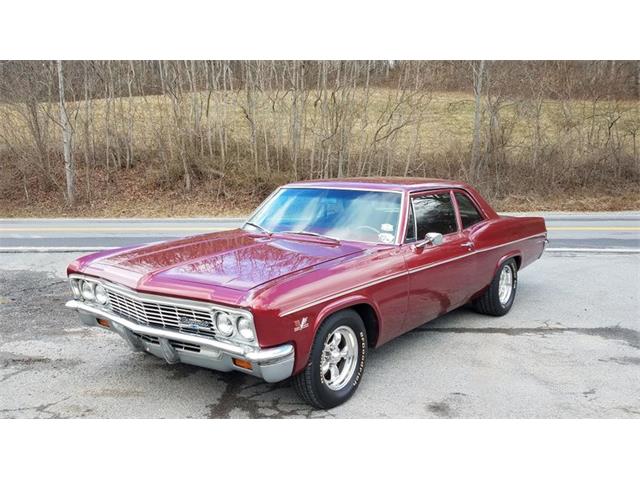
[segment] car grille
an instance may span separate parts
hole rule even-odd
[[[115,313],[129,320],[145,325],[189,333],[211,336],[215,336],[215,330],[211,311],[183,306],[138,299],[107,287],[110,308]]]
[[[198,345],[185,342],[181,342],[172,340],[169,340],[170,345],[174,347],[177,350],[189,351],[190,352],[199,353],[201,349]],[[135,336],[148,343],[159,345],[160,343],[158,337],[141,334],[136,333],[132,332]]]

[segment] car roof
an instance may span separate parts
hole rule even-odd
[[[409,191],[428,190],[444,188],[458,188],[467,189],[468,185],[462,182],[450,180],[434,178],[394,177],[355,177],[351,178],[329,179],[321,179],[302,181],[291,183],[284,186],[287,187],[303,187],[357,189],[395,191]]]

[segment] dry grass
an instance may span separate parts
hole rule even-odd
[[[619,124],[624,125],[640,121],[640,101],[601,101],[575,100],[568,102],[545,100],[542,106],[540,122],[540,135],[550,143],[556,143],[560,136],[583,139],[590,135],[605,135],[609,119],[619,115]],[[419,143],[435,154],[447,152],[455,145],[469,143],[472,135],[474,106],[473,96],[460,92],[433,92],[422,100],[426,106],[419,124]],[[151,95],[132,98],[134,149],[140,151],[155,147],[155,137],[159,132],[165,135],[173,133],[167,120],[174,114],[169,96]],[[366,100],[363,90],[356,90],[350,107],[357,119],[353,126],[354,146],[359,147],[361,143],[370,139],[376,127],[375,120],[395,90],[377,88],[371,90]],[[211,113],[226,125],[230,137],[240,142],[248,142],[250,138],[250,126],[245,117],[236,95],[217,92],[209,99]],[[280,96],[275,100],[273,91],[256,95],[256,122],[275,132],[288,125],[291,113],[291,96]],[[501,105],[500,114],[504,123],[509,123],[516,151],[520,140],[531,138],[535,131],[534,114],[531,106],[508,100]],[[106,138],[107,112],[105,99],[92,100],[92,127],[95,132],[94,141],[101,143]],[[0,111],[13,121],[0,123],[0,138],[7,134],[3,129],[18,129],[28,133],[24,119],[17,111],[22,105],[0,105]],[[117,130],[112,126],[119,124],[123,130],[129,124],[124,117],[129,111],[128,99],[123,97],[115,100],[110,108],[112,136]],[[195,103],[205,112],[208,94],[204,93],[184,94],[180,107],[185,119]],[[84,102],[69,102],[68,107],[79,126],[83,124],[85,115]],[[397,147],[403,149],[414,141],[414,129],[408,127],[397,136]],[[313,103],[315,93],[311,91],[307,105],[308,131],[313,127],[313,119],[318,113]],[[55,123],[50,123],[49,135],[53,138],[60,136]],[[84,141],[82,128],[76,128],[76,143],[80,144]],[[57,105],[50,105],[50,116],[58,118]],[[282,138],[270,138],[272,142],[282,141],[288,143],[286,132]],[[631,153],[632,142],[624,142],[627,153]],[[363,129],[362,121],[365,117],[365,102],[367,122]],[[593,143],[599,138],[590,138]]]
[[[243,217],[249,214],[268,192],[269,186],[260,193],[237,192],[231,189],[219,191],[216,184],[209,185],[210,188],[199,188],[189,193],[183,191],[158,189],[149,183],[139,180],[143,175],[138,168],[120,173],[117,182],[111,182],[109,188],[96,190],[90,203],[72,208],[66,207],[60,195],[49,192],[41,192],[27,204],[19,200],[8,200],[0,203],[0,217],[103,217],[108,218],[129,217]],[[591,188],[574,189],[570,191],[557,190],[552,196],[536,194],[512,195],[490,200],[497,211],[607,211],[640,210],[640,186],[622,188],[612,185],[610,191],[594,193]]]
[[[171,119],[174,114],[170,99],[165,96],[133,97],[133,152],[138,162],[134,168],[106,171],[98,167],[91,171],[89,188],[82,166],[84,103],[70,104],[78,125],[75,138],[78,158],[77,189],[83,197],[81,207],[65,208],[61,190],[28,179],[28,202],[19,185],[21,177],[5,175],[5,182],[0,181],[1,196],[0,215],[7,217],[28,216],[180,216],[241,216],[249,212],[273,188],[292,179],[287,169],[258,178],[246,169],[252,162],[241,153],[238,161],[229,162],[223,179],[202,174],[191,193],[182,190],[180,164],[162,164],[157,156],[159,138],[177,139],[180,134]],[[632,138],[624,134],[626,125],[640,124],[640,101],[561,101],[545,100],[539,121],[541,143],[548,146],[546,166],[519,168],[523,160],[529,161],[536,117],[531,103],[505,101],[500,108],[501,121],[508,129],[509,142],[502,172],[489,172],[490,181],[501,173],[504,186],[480,185],[496,208],[502,210],[611,210],[640,209],[640,189],[634,175],[625,177],[624,168],[618,168],[616,185],[609,182],[613,161],[600,145],[607,145],[608,124],[619,116],[616,126],[623,133],[615,139],[621,146],[620,153],[628,159],[634,155]],[[463,163],[468,160],[473,124],[473,98],[465,93],[433,92],[419,121],[399,133],[390,146],[398,174],[416,138],[420,146],[410,172],[415,175],[465,179]],[[376,118],[395,91],[380,88],[371,90],[367,104],[363,91],[356,91],[349,108],[353,115],[351,152],[371,142]],[[257,120],[269,133],[270,147],[289,146],[288,129],[291,112],[291,96],[280,97],[272,103],[273,92],[265,92],[256,99]],[[232,145],[246,145],[250,140],[250,128],[239,104],[240,95],[217,93],[211,99],[210,109],[213,122],[224,122]],[[2,138],[22,136],[25,146],[31,142],[19,105],[0,105],[0,145],[0,156],[3,152]],[[92,128],[98,156],[103,155],[107,128],[106,101],[98,99],[92,102]],[[126,130],[129,109],[128,98],[114,100],[109,123],[112,139]],[[185,119],[190,117],[194,102],[202,107],[207,101],[206,94],[184,95],[179,107]],[[313,137],[314,119],[317,115],[311,91],[307,106],[306,138]],[[54,123],[49,122],[51,145],[58,145],[60,135]],[[202,169],[218,170],[218,159],[213,158]],[[61,159],[57,159],[58,181],[63,184]],[[57,118],[57,106],[49,104],[51,118]],[[546,179],[544,183],[536,175],[545,169]],[[96,158],[100,166],[104,158]],[[176,169],[168,175],[167,168]],[[587,144],[591,150],[582,151]]]

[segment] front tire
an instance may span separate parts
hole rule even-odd
[[[327,318],[319,328],[314,340],[308,363],[304,370],[294,377],[293,382],[294,387],[299,396],[305,401],[316,408],[323,409],[330,409],[347,401],[356,392],[364,371],[367,352],[367,333],[361,318],[355,310],[348,309],[336,313]]]
[[[509,312],[513,304],[517,288],[517,265],[514,259],[508,259],[500,265],[490,285],[480,298],[473,302],[473,307],[480,313],[496,316],[502,316]]]

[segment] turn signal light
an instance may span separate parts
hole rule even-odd
[[[97,323],[103,327],[108,328],[110,328],[110,324],[107,320],[101,319],[97,319]]]
[[[250,370],[252,369],[252,363],[245,360],[235,358],[234,357],[233,362],[238,367]]]

